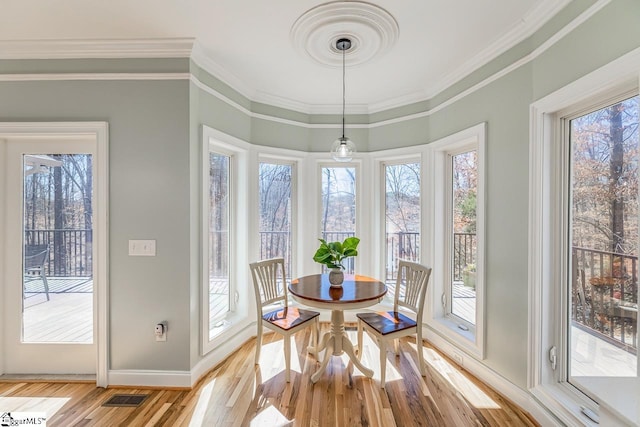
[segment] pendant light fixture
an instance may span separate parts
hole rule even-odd
[[[336,41],[336,48],[342,52],[342,68],[343,72],[342,79],[343,84],[342,89],[343,96],[342,101],[342,136],[333,142],[331,149],[332,158],[336,161],[341,162],[347,162],[351,161],[356,150],[355,144],[350,139],[345,136],[345,51],[351,48],[351,40],[347,38],[341,38]]]

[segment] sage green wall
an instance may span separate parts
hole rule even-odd
[[[0,82],[0,121],[58,121],[103,120],[110,124],[110,197],[111,369],[189,370],[200,360],[200,256],[199,252],[201,129],[203,124],[254,144],[308,151],[325,151],[340,132],[340,128],[316,128],[313,124],[341,123],[338,115],[308,115],[252,102],[187,60],[86,60],[78,61],[0,61],[0,73],[18,73],[48,68],[52,71],[135,71],[190,72],[198,82],[174,81]],[[422,118],[374,126],[368,129],[348,128],[347,133],[361,152],[417,145],[434,141],[482,122],[487,122],[486,337],[486,365],[525,390],[526,382],[528,289],[527,284],[527,257],[529,106],[532,102],[640,46],[640,3],[636,0],[614,0],[535,59],[447,106],[442,104],[529,54],[592,4],[593,0],[576,0],[529,38],[430,100],[365,116],[347,116],[347,123],[366,124],[428,112]],[[155,258],[127,256],[127,239],[157,239],[158,253]],[[152,327],[159,320],[169,320],[169,342],[159,345],[153,340]],[[309,124],[305,126],[265,120],[262,114]],[[244,112],[208,91],[203,85],[216,91],[240,107]]]
[[[537,48],[596,2],[591,0],[573,2],[534,34],[473,73],[429,100],[365,116],[348,116],[347,123],[374,123],[418,114],[419,118],[393,123],[372,126],[368,129],[348,129],[347,135],[357,143],[358,150],[363,152],[418,145],[434,141],[482,122],[487,122],[486,251],[486,359],[482,362],[524,390],[527,382],[528,298],[528,229],[529,106],[532,102],[592,71],[640,45],[640,2],[633,0],[614,0],[590,18],[538,56],[494,81],[447,105],[450,100],[515,63],[535,53]],[[296,126],[255,117],[249,122],[250,134],[246,140],[254,144],[309,151],[326,151],[340,129]],[[339,123],[340,117],[305,115],[262,104],[253,104],[256,113],[309,123]],[[201,116],[211,117],[216,114],[213,107]],[[237,129],[234,134],[238,136],[242,131]]]
[[[110,345],[111,369],[188,370],[190,337],[189,312],[189,209],[188,92],[188,81],[91,81],[61,82],[0,82],[0,121],[105,121],[109,123],[109,207]],[[157,239],[157,257],[128,257],[128,239]],[[169,322],[168,342],[156,344],[153,332],[154,324],[164,320]]]
[[[526,387],[528,287],[527,277],[528,235],[527,223],[528,213],[528,111],[531,95],[531,65],[517,70],[429,117],[429,140],[433,141],[482,122],[487,122],[486,158],[485,283],[486,296],[485,317],[485,364],[522,388]]]

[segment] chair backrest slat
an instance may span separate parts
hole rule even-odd
[[[262,307],[273,304],[280,301],[284,302],[285,307],[288,306],[286,277],[283,258],[273,258],[251,263],[250,266],[253,280],[258,312],[261,313]]]
[[[422,313],[424,309],[425,298],[429,280],[432,269],[417,263],[403,260],[399,260],[399,264],[394,301],[394,310],[397,311],[399,306],[408,308],[416,313],[418,318],[422,318]]]

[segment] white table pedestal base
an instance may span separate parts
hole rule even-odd
[[[322,337],[317,349],[314,349],[315,354],[318,355],[320,351],[325,350],[325,354],[323,359],[319,368],[311,377],[312,382],[316,383],[324,371],[332,356],[339,356],[346,353],[355,366],[367,377],[373,377],[373,371],[362,364],[355,354],[353,345],[349,339],[345,332],[343,311],[333,309],[331,317],[331,330]]]

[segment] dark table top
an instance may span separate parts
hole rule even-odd
[[[315,274],[294,279],[289,286],[289,291],[296,297],[321,303],[342,304],[364,303],[369,302],[373,303],[384,296],[387,291],[386,285],[381,281],[365,276],[344,274],[344,280],[341,288],[332,287],[329,281],[328,274]]]

